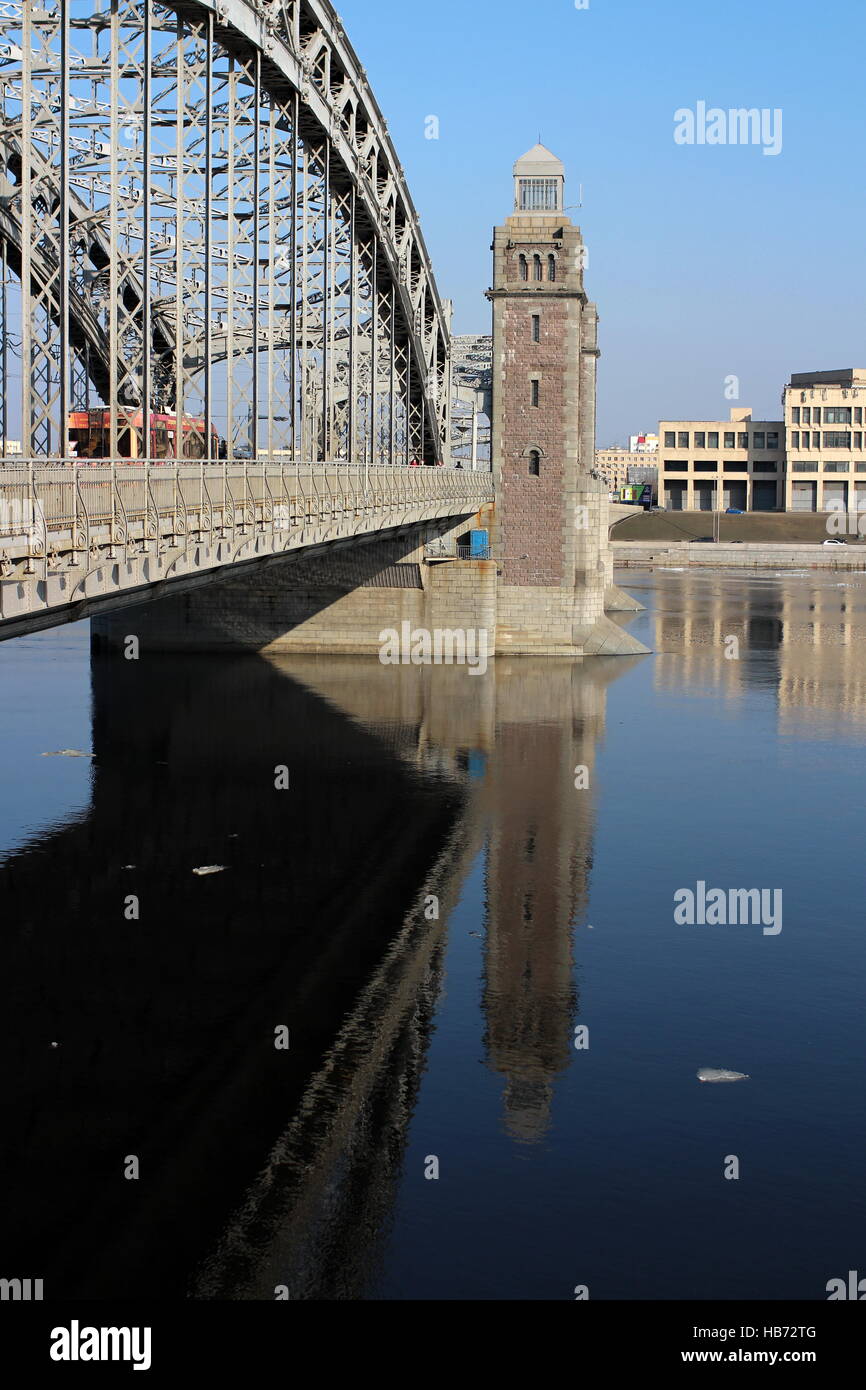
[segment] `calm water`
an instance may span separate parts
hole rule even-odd
[[[861,576],[752,577],[629,572],[625,582],[649,607],[630,626],[656,653],[644,659],[578,662],[500,660],[483,679],[458,670],[398,669],[359,659],[90,659],[86,625],[0,646],[4,718],[0,839],[1,1274],[44,1277],[46,1297],[270,1298],[284,1284],[293,1298],[572,1298],[579,1283],[595,1298],[824,1298],[827,1280],[866,1267],[864,1036],[866,945],[862,816],[866,781],[866,583]],[[696,884],[783,890],[783,930],[675,924],[673,893]],[[751,1076],[737,1085],[699,1085],[699,1066],[729,1067]],[[290,790],[274,790],[275,766],[290,768]],[[62,748],[93,752],[93,759],[40,756]],[[740,1159],[740,1180],[724,1180],[726,1155]],[[273,1045],[281,1025],[291,1030],[288,1052]],[[577,1027],[589,1028],[589,1049],[574,1049]],[[216,863],[226,872],[198,878],[191,869]],[[141,1166],[137,1182],[123,1176],[130,1155]],[[588,788],[575,790],[575,768],[587,768]]]

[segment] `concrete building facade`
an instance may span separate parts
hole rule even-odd
[[[641,454],[654,454],[658,452],[659,442],[658,434],[646,433],[629,436],[629,451]]]
[[[630,476],[631,469],[642,469],[644,474],[652,473],[656,460],[654,455],[643,452],[613,448],[596,450],[596,470],[606,481],[611,492],[616,491],[635,479]]]
[[[787,438],[787,462],[784,503],[787,510],[826,511],[834,507],[853,512],[866,509],[866,425],[863,420],[866,407],[866,369],[851,369],[794,374],[783,390],[784,421]]]
[[[781,510],[784,506],[785,442],[783,421],[753,421],[751,409],[733,408],[728,421],[664,420],[659,423],[659,503],[670,510],[715,510],[735,507],[744,511]]]

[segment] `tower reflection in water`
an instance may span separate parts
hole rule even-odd
[[[363,1298],[381,1263],[440,994],[449,918],[473,865],[486,848],[485,903],[476,925],[486,933],[482,995],[487,1063],[503,1076],[504,1125],[515,1142],[532,1142],[546,1131],[557,1076],[568,1065],[577,1010],[572,969],[572,922],[584,913],[592,856],[594,755],[603,726],[606,684],[632,662],[498,661],[482,679],[458,669],[386,668],[362,659],[181,659],[133,663],[106,658],[93,662],[94,777],[90,811],[11,855],[0,878],[3,919],[0,1042],[7,1069],[3,1182],[19,1196],[0,1216],[0,1238],[9,1266],[38,1269],[53,1297],[272,1297],[283,1287],[292,1298]],[[274,768],[290,768],[290,791],[275,790]],[[125,1159],[139,1157],[140,1180],[124,1180]],[[192,868],[224,863],[225,872],[197,879]],[[280,1025],[290,1029],[289,1051],[273,1046]],[[141,903],[138,921],[123,915],[130,894]],[[588,768],[589,789],[574,788],[578,767]]]

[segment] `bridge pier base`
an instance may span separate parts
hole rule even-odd
[[[316,653],[378,655],[384,643],[383,633],[401,632],[405,623],[412,629],[482,631],[488,654],[494,654],[496,638],[497,578],[495,562],[446,560],[427,564],[424,551],[430,540],[445,540],[446,547],[474,523],[463,518],[455,521],[412,526],[365,543],[323,545],[262,566],[242,576],[226,578],[186,594],[163,598],[92,620],[93,645],[100,650],[122,650],[127,636],[136,635],[141,652],[247,652],[310,654]]]
[[[614,612],[638,612],[645,611],[645,606],[618,585],[611,583],[605,587],[604,607],[607,613]]]
[[[571,589],[504,584],[499,560],[434,559],[426,555],[430,540],[442,541],[448,552],[479,520],[462,518],[392,531],[366,542],[334,543],[277,560],[184,593],[144,602],[92,619],[93,646],[98,651],[124,651],[128,637],[136,636],[141,657],[160,652],[381,655],[387,634],[448,632],[468,634],[487,654],[568,656],[637,654],[646,649],[605,614],[606,574],[597,549],[580,585]]]

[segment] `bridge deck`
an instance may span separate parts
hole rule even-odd
[[[9,465],[0,468],[0,639],[118,607],[214,577],[231,568],[313,546],[447,517],[469,516],[494,498],[492,475],[445,468],[375,467],[343,463],[163,464]]]

